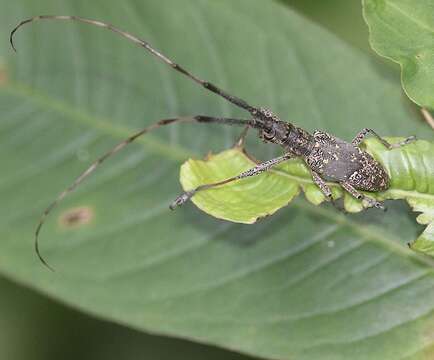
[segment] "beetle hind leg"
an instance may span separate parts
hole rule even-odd
[[[335,208],[342,212],[346,213],[345,209],[337,204],[335,200],[333,199],[332,192],[330,188],[317,172],[316,172],[312,170],[311,171],[312,178],[314,182],[318,187],[321,191],[328,201],[330,201]]]
[[[354,197],[359,200],[365,201],[368,205],[368,207],[373,207],[381,209],[384,211],[388,210],[387,209],[382,202],[380,202],[374,199],[363,194],[353,187],[352,185],[347,182],[341,182],[340,185],[350,194]]]

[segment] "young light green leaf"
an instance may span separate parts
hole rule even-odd
[[[399,149],[401,151],[384,151],[380,144],[373,145],[370,139],[369,151],[385,166],[391,176],[391,188],[385,192],[377,194],[379,199],[405,199],[414,211],[420,213],[416,219],[419,224],[428,225],[421,235],[414,241],[408,244],[412,249],[429,255],[434,256],[434,146],[432,142],[424,141],[418,141],[413,144],[407,146]]]
[[[370,31],[370,42],[373,49],[380,55],[400,64],[402,71],[402,85],[408,96],[416,103],[423,107],[434,108],[434,94],[433,90],[434,76],[434,8],[432,0],[419,0],[415,1],[403,0],[363,0],[364,16]]]
[[[195,205],[205,212],[220,219],[236,222],[250,224],[263,217],[271,215],[281,208],[289,204],[302,189],[307,200],[316,205],[325,201],[325,197],[312,181],[309,171],[302,161],[297,159],[287,161],[262,174],[204,191],[198,192],[192,199]],[[434,216],[434,143],[421,140],[397,149],[387,150],[377,139],[369,139],[365,142],[367,151],[373,155],[385,168],[391,178],[391,186],[387,191],[376,193],[366,193],[367,195],[382,201],[390,199],[405,199],[415,211],[422,212],[416,219],[421,224],[428,225],[424,233],[410,246],[416,250],[434,256],[433,226]],[[190,159],[181,166],[180,180],[184,190],[190,190],[200,185],[220,181],[238,174],[257,165],[241,147],[236,147],[215,155],[209,155],[205,161]],[[349,212],[359,212],[364,208],[362,203],[343,191],[338,184],[328,182],[336,200],[344,194],[344,207]],[[403,140],[398,138],[386,138],[391,144]]]

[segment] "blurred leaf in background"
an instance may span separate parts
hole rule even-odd
[[[220,359],[231,360],[248,360],[252,358],[213,347],[176,339],[149,335],[114,324],[106,323],[65,307],[37,294],[31,290],[19,287],[6,279],[0,278],[0,289],[1,293],[0,302],[0,359],[16,360],[48,360],[52,359],[73,360],[79,359],[84,360],[130,360],[151,358],[165,360],[179,359],[184,360]]]
[[[5,276],[91,314],[139,329],[191,339],[270,358],[330,359],[413,358],[432,353],[432,302],[434,281],[431,269],[405,250],[405,244],[421,230],[403,203],[390,204],[387,215],[371,212],[345,218],[329,207],[314,207],[300,200],[277,215],[252,226],[235,225],[213,220],[191,206],[170,214],[166,206],[179,191],[179,164],[190,155],[197,157],[229,147],[240,131],[215,127],[177,127],[151,136],[118,157],[97,174],[54,215],[43,233],[43,250],[58,271],[54,276],[41,267],[33,255],[31,234],[40,210],[94,158],[130,132],[160,118],[181,114],[240,115],[238,111],[217,98],[206,93],[124,41],[101,30],[75,24],[34,24],[18,35],[18,56],[12,54],[5,38],[0,44],[4,77],[0,89],[0,161],[4,170],[1,180],[0,270]],[[253,103],[270,106],[276,113],[308,129],[324,128],[348,140],[365,125],[385,135],[426,135],[426,127],[401,95],[398,78],[374,62],[371,57],[340,42],[336,38],[274,2],[248,1],[131,1],[37,1],[6,3],[0,15],[1,32],[6,35],[19,19],[39,13],[79,14],[108,21],[147,39],[188,68]],[[95,214],[93,223],[70,231],[58,225],[56,217],[75,206],[88,206]],[[250,139],[250,149],[264,160],[277,152]],[[95,332],[116,334],[117,328],[106,330],[99,324]],[[143,347],[131,345],[131,353],[143,354]],[[171,340],[163,346],[177,347]],[[211,351],[201,347],[191,351]]]
[[[434,21],[434,2],[430,0],[411,1],[405,0],[392,0],[388,1],[378,0],[364,0],[363,5],[365,18],[370,30],[370,42],[373,49],[386,58],[398,63],[402,70],[402,84],[407,94],[413,101],[421,106],[434,109],[434,94],[433,90],[434,66],[434,29],[432,25]]]
[[[335,34],[340,38],[353,46],[358,48],[368,53],[372,53],[368,40],[368,30],[362,16],[362,6],[360,0],[325,0],[321,1],[315,0],[279,0],[284,4],[301,13],[309,19]]]

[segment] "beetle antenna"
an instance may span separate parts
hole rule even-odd
[[[17,30],[24,25],[35,21],[44,20],[59,20],[76,21],[93,25],[99,27],[105,28],[118,34],[145,49],[162,61],[206,89],[222,97],[233,104],[247,111],[253,115],[259,112],[259,109],[250,105],[245,101],[235,96],[229,94],[210,82],[201,79],[174,62],[152,46],[147,42],[135,36],[128,32],[119,29],[108,23],[76,16],[50,15],[40,15],[23,20],[10,32],[10,44],[16,52],[16,48],[14,42],[14,36]]]
[[[68,188],[61,192],[58,196],[44,211],[40,219],[36,228],[34,241],[36,254],[42,263],[53,272],[54,270],[47,262],[41,254],[39,248],[39,233],[48,215],[65,197],[67,195],[75,190],[82,182],[86,178],[93,172],[107,159],[118,152],[141,136],[151,131],[163,126],[175,123],[189,122],[208,123],[215,123],[229,125],[247,126],[259,129],[262,128],[262,124],[256,120],[249,120],[230,118],[221,118],[197,115],[199,116],[187,117],[182,117],[166,119],[161,120],[137,132],[126,139],[119,143],[90,165],[85,171],[80,174]]]

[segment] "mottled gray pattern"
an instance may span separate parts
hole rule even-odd
[[[347,182],[357,189],[369,191],[379,191],[387,189],[389,185],[389,177],[383,168],[371,155],[352,144],[321,131],[315,131],[313,136],[314,142],[310,153],[306,154],[304,158],[308,166],[319,174],[327,181],[340,182]]]
[[[311,171],[313,180],[327,198],[333,202],[332,193],[325,181],[337,182],[351,195],[366,202],[369,207],[385,208],[382,203],[366,196],[357,190],[361,190],[374,192],[388,189],[390,181],[386,170],[373,157],[363,150],[359,146],[368,133],[378,138],[381,143],[389,149],[395,148],[407,144],[416,138],[410,137],[397,144],[390,144],[371,129],[366,128],[360,131],[350,143],[325,132],[317,130],[312,134],[303,129],[282,121],[269,110],[261,108],[256,112],[252,114],[256,125],[259,130],[259,137],[264,141],[280,145],[284,148],[285,152],[302,158]]]

